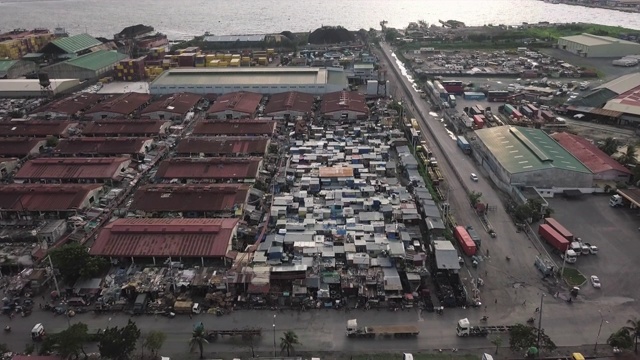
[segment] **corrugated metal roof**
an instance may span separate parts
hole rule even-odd
[[[197,154],[202,153],[208,155],[228,155],[232,154],[243,155],[258,155],[262,156],[266,153],[269,139],[262,137],[216,137],[212,138],[194,137],[190,137],[180,141],[175,150],[177,154]]]
[[[557,142],[579,160],[593,172],[597,174],[598,173],[614,170],[627,174],[631,174],[630,170],[629,170],[613,159],[596,146],[585,139],[578,136],[562,132],[564,133],[556,133],[551,135]]]
[[[94,52],[71,59],[64,62],[64,63],[85,69],[95,71],[111,66],[128,57],[127,55],[122,54],[115,51],[101,50]]]
[[[157,178],[173,179],[254,179],[257,175],[262,159],[260,158],[206,158],[202,159],[182,158],[174,158],[162,161],[156,173]]]
[[[207,114],[209,115],[213,115],[221,113],[223,114],[228,111],[238,112],[250,116],[254,115],[256,113],[262,99],[262,94],[249,92],[236,92],[225,94],[217,98],[213,105],[208,109]]]
[[[265,40],[265,35],[220,35],[218,36],[208,36],[204,37],[204,42],[261,42]]]
[[[276,121],[268,120],[201,120],[196,123],[193,132],[194,135],[225,135],[229,136],[252,135],[266,135],[270,136],[274,134],[276,126]]]
[[[17,63],[18,63],[18,60],[0,60],[0,72],[4,72],[8,71],[11,67]]]
[[[120,170],[122,166],[126,166],[131,160],[127,157],[117,157],[113,158],[40,158],[27,161],[20,169],[14,177],[16,179],[67,179],[71,180],[88,179],[115,179],[121,174]]]
[[[603,88],[611,90],[617,94],[621,94],[630,90],[636,87],[640,86],[640,73],[637,72],[625,75],[624,75],[604,84],[601,85],[595,88],[599,89]]]
[[[269,100],[264,111],[266,115],[273,115],[276,113],[288,111],[293,111],[303,113],[308,113],[312,112],[315,97],[310,94],[298,92],[286,92],[272,95]]]
[[[132,92],[128,92],[118,96],[113,97],[94,106],[85,113],[87,115],[100,112],[106,112],[118,114],[125,116],[131,114],[143,106],[151,100],[152,96],[148,94]]]
[[[104,98],[103,95],[88,93],[82,93],[76,96],[73,96],[49,103],[33,111],[32,114],[44,114],[48,112],[55,113],[65,114],[69,116],[88,109]]]
[[[363,114],[368,114],[369,112],[364,95],[357,92],[343,91],[342,91],[325,94],[322,98],[320,113],[323,114],[329,114],[335,112],[346,111],[357,112]]]
[[[34,136],[38,137],[57,136],[63,136],[69,128],[77,125],[78,124],[68,121],[28,121],[26,122],[10,122],[0,123],[0,137],[13,137]]]
[[[8,184],[0,187],[0,208],[4,210],[21,211],[65,211],[71,209],[81,209],[83,204],[87,198],[93,191],[103,188],[98,184],[83,185],[77,184],[54,184],[50,185],[34,184]]]
[[[141,112],[141,116],[155,112],[164,112],[182,115],[186,114],[193,107],[202,99],[201,95],[186,93],[180,93],[165,96],[158,100],[152,103]]]
[[[137,136],[158,135],[163,131],[163,129],[169,126],[170,122],[166,120],[99,120],[87,124],[82,131],[83,135],[98,136],[110,136],[122,134]]]
[[[145,142],[153,140],[150,138],[113,138],[91,137],[80,137],[82,138],[64,139],[60,141],[54,150],[54,154],[69,155],[75,155],[79,156],[86,155],[108,155],[137,154],[144,153],[143,147]]]
[[[213,184],[201,185],[197,184],[188,186],[180,185],[146,185],[137,190],[130,208],[134,210],[139,210],[147,212],[187,212],[191,211],[204,212],[232,211],[243,207],[247,199],[250,186],[245,184]]]
[[[88,34],[85,33],[58,39],[54,40],[51,44],[59,48],[65,52],[70,54],[79,52],[102,44],[102,42]]]
[[[154,256],[165,257],[224,257],[229,249],[234,230],[238,223],[238,219],[117,219],[104,227],[99,233],[96,240],[90,250],[90,255],[121,257],[150,257]]]
[[[7,156],[11,156],[24,157],[37,150],[38,147],[42,146],[46,143],[46,139],[30,138],[0,138],[0,157]]]

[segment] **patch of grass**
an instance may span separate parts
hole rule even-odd
[[[563,277],[569,286],[579,286],[583,284],[587,281],[586,277],[578,270],[573,268],[565,268],[564,270]]]
[[[584,33],[589,33],[595,35],[617,37],[623,33],[635,33],[635,30],[617,26],[609,26],[596,24],[580,23],[574,24],[563,24],[552,27],[537,27],[525,29],[525,33],[532,37],[544,39],[548,38],[553,39],[557,39],[560,37],[576,35]]]

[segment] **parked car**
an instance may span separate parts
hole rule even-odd
[[[471,173],[470,177],[472,181],[476,182],[478,181],[478,177],[475,173]]]
[[[590,278],[591,283],[594,288],[601,288],[601,284],[599,278],[597,276],[593,275]]]

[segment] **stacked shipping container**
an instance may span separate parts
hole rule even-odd
[[[130,60],[126,60],[120,61],[116,68],[116,74],[115,78],[120,81],[143,81],[146,77],[145,61],[146,57],[141,57],[136,59]]]
[[[0,38],[5,38],[6,40],[0,42],[0,58],[7,58],[15,61],[28,53],[37,53],[47,44],[54,39],[54,35],[47,30],[39,29],[35,30],[18,34],[14,32],[0,35]]]

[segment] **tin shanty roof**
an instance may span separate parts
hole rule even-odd
[[[8,122],[0,123],[0,137],[38,137],[45,138],[48,136],[53,136],[62,137],[67,135],[69,128],[77,126],[77,123],[68,121],[27,121],[23,122]]]
[[[167,95],[152,103],[141,112],[141,117],[152,113],[159,112],[170,113],[183,116],[191,109],[202,99],[201,95],[189,93],[181,93],[177,94]]]
[[[353,168],[349,167],[337,166],[330,167],[321,167],[319,170],[319,178],[337,178],[352,177],[354,176],[354,172]]]
[[[162,161],[156,173],[156,178],[172,179],[254,179],[257,175],[262,159],[260,158],[204,158],[200,159],[190,158],[174,158]]]
[[[49,113],[65,115],[69,117],[80,112],[85,111],[93,107],[96,103],[104,98],[104,95],[100,95],[91,93],[82,93],[76,96],[73,96],[49,103],[33,111],[31,115],[43,116]]]
[[[218,136],[222,135],[231,136],[246,136],[265,135],[270,136],[274,134],[276,127],[276,121],[268,120],[201,120],[196,123],[193,132],[194,135],[207,135]]]
[[[97,120],[86,125],[82,131],[82,135],[93,136],[115,136],[119,135],[132,136],[157,136],[164,132],[170,125],[170,121],[164,120]]]
[[[72,209],[81,209],[89,205],[87,198],[91,196],[93,192],[102,188],[101,184],[50,184],[46,185],[40,184],[8,184],[0,187],[0,208],[4,211],[8,210],[15,211],[64,211]]]
[[[146,185],[137,190],[130,208],[134,210],[138,210],[146,212],[209,212],[232,211],[243,207],[248,197],[250,186],[245,184],[219,184],[169,185]]]
[[[99,256],[124,257],[190,257],[197,258],[224,257],[231,248],[231,241],[238,223],[238,219],[159,219],[144,218],[140,219],[118,219],[106,225],[99,233],[90,251],[90,255]]]
[[[369,110],[366,103],[364,95],[357,92],[344,91],[335,92],[326,94],[322,97],[321,110],[320,109],[321,114],[328,114],[336,112],[342,112],[347,111],[364,114],[368,114]]]
[[[0,138],[0,157],[4,157],[6,156],[10,157],[14,156],[19,157],[24,157],[32,153],[38,153],[40,147],[44,146],[46,142],[46,139],[30,138],[24,138]]]
[[[224,113],[228,111],[244,114],[249,117],[255,114],[257,111],[263,96],[259,93],[245,92],[235,92],[222,95],[216,99],[214,103],[207,112],[207,114],[215,114]]]
[[[117,179],[121,174],[121,169],[129,164],[131,160],[127,157],[115,157],[113,158],[39,158],[27,161],[20,169],[14,177],[16,179],[66,179],[70,180],[89,179]]]
[[[267,104],[265,110],[265,114],[271,116],[275,115],[278,113],[290,112],[307,113],[311,113],[312,111],[315,99],[313,95],[311,94],[299,92],[286,92],[272,95]]]
[[[266,153],[269,142],[269,138],[261,137],[214,137],[210,138],[204,137],[190,137],[180,141],[175,150],[177,154],[194,154],[223,155],[258,155],[262,156]]]
[[[144,147],[146,143],[150,144],[151,138],[125,138],[83,137],[82,138],[62,139],[58,144],[54,150],[54,154],[67,155],[112,155],[135,154],[140,154],[145,152]]]
[[[150,101],[152,95],[141,93],[129,92],[106,100],[96,105],[84,113],[87,115],[92,115],[90,114],[105,112],[117,114],[124,116],[132,114],[138,109]]]

